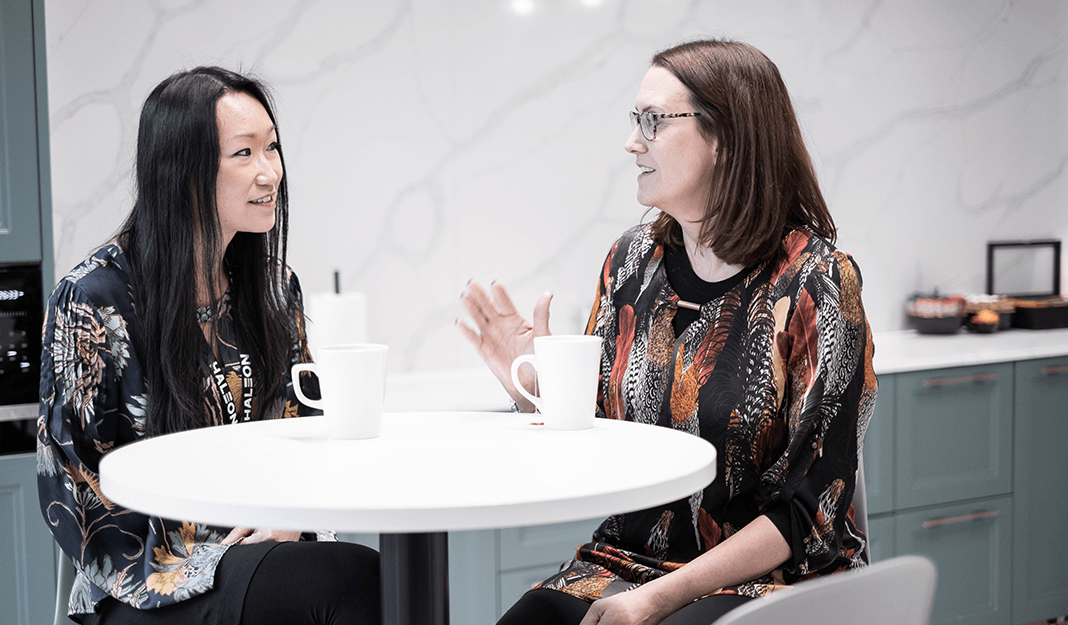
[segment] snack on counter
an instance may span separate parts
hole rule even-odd
[[[940,317],[960,317],[965,311],[965,300],[962,296],[940,297],[936,294],[932,295],[915,295],[910,300],[907,311],[910,316],[927,318]]]
[[[996,313],[998,317],[998,329],[1005,329],[1010,326],[1015,306],[1013,299],[1005,296],[972,294],[966,296],[965,312],[970,315],[969,324],[974,323],[975,315],[984,311]],[[991,319],[990,315],[985,315],[983,319]],[[989,323],[988,320],[981,323]]]
[[[1001,315],[993,310],[987,309],[982,309],[970,316],[967,323],[969,329],[975,332],[984,333],[991,333],[999,329]]]

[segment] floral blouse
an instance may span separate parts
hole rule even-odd
[[[874,347],[861,302],[861,277],[852,259],[818,237],[802,231],[790,231],[784,240],[785,260],[751,268],[737,286],[701,306],[699,317],[676,336],[672,323],[680,300],[666,277],[663,247],[653,243],[647,225],[627,231],[614,245],[605,262],[587,332],[603,337],[598,416],[676,428],[704,438],[717,448],[717,475],[709,486],[686,499],[647,510],[612,516],[556,575],[540,584],[590,601],[624,591],[677,569],[717,545],[760,515],[768,515],[791,547],[792,556],[781,568],[762,578],[716,592],[759,596],[802,579],[864,565],[867,538],[854,526],[852,500],[863,435],[876,400],[877,384],[872,365]],[[643,464],[672,461],[656,450],[604,450],[613,459],[605,470],[641,472]]]
[[[73,560],[77,573],[69,603],[69,614],[88,614],[108,595],[143,610],[168,605],[202,594],[213,587],[215,569],[229,545],[220,544],[232,529],[144,515],[111,502],[100,490],[98,469],[101,458],[111,450],[140,439],[145,433],[147,393],[133,339],[139,329],[129,267],[122,250],[114,243],[98,250],[59,282],[49,301],[43,336],[37,459],[39,497],[44,518],[64,553]],[[216,314],[219,359],[204,365],[204,394],[215,425],[246,420],[251,412],[251,371],[235,343],[233,319],[225,299]],[[298,416],[307,410],[295,400],[288,374],[283,398],[274,401],[265,414],[270,418]],[[292,363],[310,361],[301,320],[288,357]],[[161,489],[169,479],[181,479],[180,459],[159,465]],[[300,302],[300,289],[296,276],[287,269],[290,289]],[[320,537],[331,540],[331,532]]]

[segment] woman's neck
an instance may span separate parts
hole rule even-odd
[[[692,268],[697,276],[707,282],[719,282],[734,276],[745,267],[739,265],[732,265],[719,258],[712,249],[699,243],[699,228],[697,224],[684,224],[680,221],[686,253]]]

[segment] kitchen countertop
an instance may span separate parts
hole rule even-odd
[[[1007,329],[988,334],[973,333],[964,330],[952,335],[930,335],[920,334],[912,330],[874,333],[875,346],[874,367],[877,374],[884,374],[959,366],[963,366],[1068,355],[1068,329],[1037,330]]]
[[[963,330],[953,335],[924,335],[911,330],[874,333],[875,350],[874,365],[877,374],[886,374],[1068,355],[1068,329],[1040,330],[1008,329],[988,334],[978,334]],[[386,409],[390,411],[467,410],[510,411],[510,400],[499,383],[485,366],[453,370],[409,372],[390,375],[387,380]]]
[[[874,365],[877,374],[884,374],[1068,355],[1068,329],[1038,330],[1009,329],[987,334],[972,333],[964,330],[952,335],[924,335],[911,330],[880,332],[874,334],[875,350]],[[406,372],[390,375],[387,380],[386,397],[386,411],[511,411],[510,400],[499,383],[485,366],[452,370]],[[21,406],[0,407],[0,420],[36,418],[37,404]]]

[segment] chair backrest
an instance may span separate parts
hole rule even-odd
[[[70,625],[71,621],[68,616],[68,610],[69,600],[76,573],[73,563],[67,558],[62,550],[56,544],[57,562],[56,602],[54,620],[54,625]]]
[[[936,569],[931,561],[920,556],[901,556],[863,568],[823,577],[798,584],[744,604],[715,621],[715,625],[765,625],[769,623],[787,623],[794,625],[928,625],[936,584]]]
[[[867,542],[864,553],[866,562],[871,564],[871,540],[868,526],[865,481],[864,475],[863,458],[859,456],[855,488],[852,502],[854,507],[854,521],[856,528],[864,534],[867,538]]]

